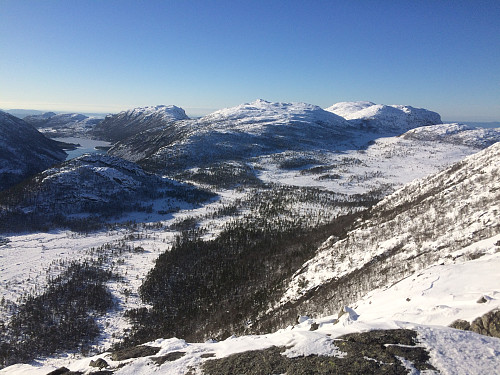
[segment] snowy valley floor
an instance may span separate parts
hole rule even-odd
[[[375,330],[409,329],[417,332],[417,345],[427,349],[430,355],[430,363],[442,374],[500,374],[500,339],[445,327],[458,318],[472,320],[500,306],[500,285],[498,281],[498,270],[500,266],[499,246],[495,245],[500,238],[500,235],[479,244],[486,255],[474,260],[433,266],[386,289],[372,291],[337,319],[337,315],[311,318],[305,316],[300,318],[298,324],[267,335],[232,337],[220,342],[188,343],[180,339],[159,339],[146,345],[160,348],[157,353],[143,358],[113,361],[109,352],[89,358],[74,358],[70,356],[63,358],[45,360],[31,365],[20,364],[1,370],[0,374],[44,374],[63,366],[73,371],[91,372],[97,369],[89,366],[91,360],[104,358],[111,369],[116,369],[116,374],[186,374],[192,369],[199,369],[202,363],[251,350],[263,350],[274,346],[289,348],[281,354],[293,358],[312,355],[343,357],[342,344],[334,339],[345,334]],[[424,373],[431,374],[436,372],[432,370],[419,371],[408,361],[403,361],[404,366],[413,374]],[[183,354],[173,355],[161,365],[155,364],[154,359],[174,352]],[[483,296],[486,302],[478,302]],[[318,329],[311,332],[311,326]]]
[[[46,374],[62,365],[73,371],[92,372],[98,369],[89,366],[91,359],[104,358],[116,374],[186,374],[193,368],[194,373],[201,371],[199,366],[208,361],[251,350],[264,350],[273,346],[289,348],[282,354],[293,357],[306,356],[311,354],[342,357],[342,351],[335,339],[345,334],[382,329],[409,329],[417,332],[419,345],[429,350],[431,364],[442,374],[500,374],[500,339],[493,338],[445,327],[457,319],[472,320],[500,306],[500,235],[476,243],[472,253],[485,254],[477,259],[457,260],[431,266],[387,288],[370,292],[339,317],[337,311],[332,311],[330,316],[302,318],[300,324],[267,335],[234,337],[220,342],[188,343],[181,339],[159,339],[148,344],[162,348],[154,355],[134,360],[112,361],[109,353],[87,358],[78,353],[71,353],[61,357],[41,359],[31,364],[19,364],[0,370],[0,374]],[[99,321],[103,330],[97,348],[105,350],[118,341],[123,330],[130,326],[123,316],[123,310],[144,306],[136,293],[144,277],[153,266],[158,255],[170,248],[178,231],[170,228],[172,224],[194,217],[207,229],[206,237],[216,236],[226,222],[235,217],[210,218],[210,214],[245,197],[244,192],[226,191],[221,193],[222,198],[199,209],[186,209],[176,214],[159,228],[153,227],[157,218],[141,218],[130,215],[129,219],[152,224],[93,233],[84,237],[68,231],[7,236],[9,243],[0,246],[0,295],[8,301],[16,301],[23,293],[42,291],[47,275],[55,276],[62,271],[64,262],[93,256],[92,249],[108,244],[115,246],[125,245],[142,251],[125,251],[116,258],[110,259],[108,266],[121,275],[123,279],[108,284],[117,302],[117,307]],[[393,188],[435,171],[476,151],[465,146],[452,149],[445,144],[428,147],[393,137],[379,140],[365,151],[355,151],[328,159],[328,164],[337,166],[342,162],[343,179],[315,180],[312,185],[347,194],[359,194],[389,184]],[[297,171],[274,170],[273,161],[259,160],[255,164],[261,168],[260,177],[265,181],[310,186],[312,178]],[[159,365],[151,359],[173,352],[184,352]],[[403,365],[414,374],[419,373],[410,362],[402,361]],[[0,316],[4,320],[10,312],[6,308]],[[317,324],[319,329],[310,332]]]

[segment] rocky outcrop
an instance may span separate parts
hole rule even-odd
[[[219,359],[209,360],[202,365],[204,374],[211,375],[237,374],[248,375],[273,374],[400,374],[407,373],[409,364],[418,371],[435,370],[433,366],[429,364],[429,355],[425,349],[416,345],[416,332],[409,330],[400,330],[373,331],[342,336],[333,341],[331,356],[314,355],[289,358],[284,354],[286,347],[272,347],[268,349],[243,352]]]
[[[127,348],[116,351],[112,353],[111,357],[113,361],[121,361],[132,358],[136,358],[150,356],[157,354],[160,351],[161,347],[155,347],[146,345],[134,346],[136,347]]]
[[[458,329],[470,331],[478,333],[483,335],[500,338],[500,311],[498,308],[487,313],[482,316],[475,319],[470,323],[465,320],[458,320],[452,323],[450,327]]]

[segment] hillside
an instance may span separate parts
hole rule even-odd
[[[439,114],[428,110],[404,105],[380,105],[370,102],[358,101],[360,102],[339,102],[325,109],[325,110],[336,114],[345,118],[351,124],[356,127],[364,129],[368,129],[382,133],[405,132],[413,128],[430,125],[441,124],[441,118]]]
[[[250,307],[251,315],[257,314],[256,320],[248,320],[247,310],[231,310],[213,315],[211,309],[226,300],[224,296],[214,295],[214,305],[203,304],[199,307],[209,320],[220,325],[219,329],[225,330],[229,321],[235,318],[241,322],[240,330],[233,326],[234,331],[259,332],[263,334],[237,337],[229,334],[227,338],[196,343],[173,337],[158,338],[160,330],[151,319],[144,325],[154,339],[141,347],[101,353],[95,356],[76,360],[61,358],[46,366],[15,365],[4,370],[6,374],[28,372],[44,374],[62,366],[73,371],[92,371],[101,357],[102,368],[117,374],[147,374],[154,370],[161,374],[185,374],[191,371],[207,374],[253,374],[289,372],[296,373],[343,373],[348,370],[355,374],[415,373],[472,374],[496,373],[500,339],[445,327],[458,319],[479,324],[500,307],[497,269],[500,264],[499,210],[500,144],[496,144],[459,162],[441,172],[412,182],[381,201],[351,223],[351,228],[326,240],[285,284],[286,291],[275,305],[259,302],[257,312]],[[176,276],[187,276],[175,261],[171,272],[166,268],[156,269],[167,278],[156,287],[174,288],[191,297],[182,303],[198,297],[198,290],[173,282]],[[217,268],[225,271],[221,275],[225,277],[247,271],[237,266],[236,258],[217,260]],[[180,308],[181,313],[171,324],[177,332],[181,332],[194,311]],[[205,250],[197,241],[197,269],[208,271],[201,258]],[[176,255],[189,254],[188,242],[183,242],[180,249],[172,250]],[[250,231],[244,237],[253,244],[258,243]],[[268,298],[278,294],[269,289]]]
[[[458,260],[478,258],[485,255],[481,247],[473,245],[481,241],[494,241],[500,230],[499,212],[500,192],[499,188],[500,174],[500,143],[496,143],[485,150],[469,157],[438,174],[412,182],[386,198],[369,210],[344,238],[332,237],[319,248],[316,255],[299,269],[291,279],[276,309],[292,309],[287,313],[292,317],[297,310],[315,311],[319,314],[337,310],[344,304],[350,304],[371,290],[397,282],[431,265],[452,263]],[[276,314],[273,310],[271,320],[276,319]]]
[[[118,113],[119,114],[109,115],[93,129],[92,134],[97,138],[112,142],[117,142],[144,131],[156,128],[162,128],[175,121],[188,119],[188,117],[182,108],[172,105],[160,105],[154,106],[140,107]]]
[[[52,137],[63,137],[86,136],[96,125],[102,121],[102,118],[90,117],[82,114],[74,113],[69,113],[57,114],[53,112],[47,112],[40,115],[34,115],[26,116],[23,120],[33,126],[46,135]]]
[[[3,190],[20,182],[24,179],[66,159],[66,154],[59,145],[58,143],[47,138],[33,127],[22,120],[9,114],[0,111],[0,190]]]
[[[45,229],[57,226],[69,226],[75,229],[87,231],[97,228],[104,218],[120,217],[127,212],[152,212],[154,207],[166,214],[174,212],[187,203],[200,203],[213,195],[188,185],[165,179],[145,172],[138,166],[124,160],[100,154],[87,155],[68,161],[57,167],[46,170],[12,189],[0,193],[0,231]]]

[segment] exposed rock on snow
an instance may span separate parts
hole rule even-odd
[[[495,309],[487,313],[482,316],[475,319],[470,323],[468,321],[461,319],[454,321],[450,326],[454,328],[459,329],[471,331],[484,335],[500,338],[500,309]]]
[[[325,109],[325,110],[336,114],[345,118],[351,124],[356,127],[384,133],[392,133],[397,132],[402,133],[413,128],[441,123],[441,119],[439,114],[425,109],[402,105],[378,105],[373,102],[339,102]]]
[[[66,155],[58,143],[47,138],[33,127],[24,121],[4,112],[0,111],[0,190],[10,187],[26,178],[39,172],[65,159]]]

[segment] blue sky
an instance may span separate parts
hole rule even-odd
[[[272,101],[302,101],[326,107],[338,101],[367,100],[382,104],[406,104],[438,111],[445,120],[500,121],[500,1],[395,0],[307,1],[216,1],[206,0],[148,1],[0,0],[0,109],[24,108],[86,112],[115,112],[143,105],[174,104],[183,107],[191,115],[201,114],[261,98]]]

